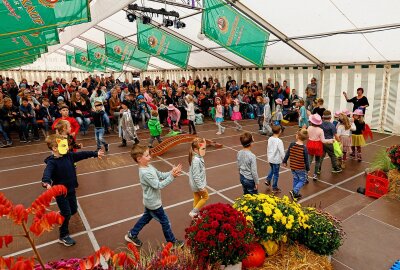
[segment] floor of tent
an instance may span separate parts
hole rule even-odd
[[[302,191],[304,199],[300,202],[304,205],[321,207],[343,220],[343,225],[347,235],[345,243],[333,257],[334,269],[388,269],[399,256],[400,242],[400,203],[386,199],[375,200],[356,193],[357,187],[365,185],[364,170],[368,167],[376,152],[381,149],[399,142],[399,136],[375,133],[374,140],[363,149],[363,162],[349,160],[345,171],[338,175],[332,174],[329,159],[324,162],[320,181],[306,185]],[[42,256],[46,261],[64,258],[89,256],[94,252],[94,247],[106,245],[114,249],[125,246],[124,236],[140,216],[143,210],[141,189],[138,179],[138,169],[129,155],[130,148],[119,148],[120,138],[114,133],[105,138],[110,143],[110,153],[102,161],[86,160],[78,163],[77,168],[80,186],[77,192],[80,210],[71,220],[70,231],[78,245],[67,248],[57,243],[58,230],[45,234],[36,240]],[[16,204],[21,203],[28,206],[43,190],[39,183],[44,169],[44,158],[50,154],[43,141],[30,144],[20,144],[15,147],[0,149],[0,191]],[[223,135],[217,136],[215,124],[209,122],[197,127],[198,135],[222,143],[223,149],[208,148],[206,158],[207,178],[210,195],[209,204],[219,202],[229,203],[242,194],[236,164],[236,153],[240,150],[239,133],[233,127],[233,122],[223,123],[229,127]],[[192,207],[192,193],[189,186],[187,175],[183,175],[162,191],[163,204],[171,220],[173,230],[179,240],[184,238],[184,230],[191,220],[188,214]],[[266,155],[266,137],[256,134],[257,124],[254,120],[243,121],[244,130],[254,132],[255,143],[252,149],[258,159],[258,170],[261,178],[265,178],[269,168]],[[170,170],[171,164],[183,164],[184,172],[188,171],[187,155],[188,151],[188,144],[182,144],[154,160],[152,164],[162,171]],[[164,239],[160,225],[153,221],[140,234],[140,239],[148,245],[155,246]],[[8,248],[0,249],[0,256],[12,254],[28,256],[32,254],[26,239],[16,238]],[[279,185],[282,190],[281,196],[287,195],[292,185],[292,177],[289,169],[281,168]],[[0,235],[19,234],[19,228],[9,226],[10,220],[0,219]],[[78,140],[84,144],[84,150],[95,150],[93,131]],[[281,137],[286,148],[294,139],[295,127],[288,127]],[[143,143],[149,135],[141,130],[139,136]],[[262,180],[259,191],[269,193]],[[58,209],[54,204],[51,209]]]

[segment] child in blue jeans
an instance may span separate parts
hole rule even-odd
[[[243,149],[238,152],[237,156],[237,160],[239,171],[240,177],[240,181],[242,185],[244,194],[258,194],[258,186],[259,180],[257,170],[257,166],[256,157],[251,151],[251,144],[254,142],[252,134],[248,132],[246,132],[240,136],[240,141],[243,147]]]
[[[271,184],[271,180],[273,180],[272,187],[272,191],[274,194],[282,192],[281,191],[278,186],[279,173],[280,165],[285,155],[283,143],[279,137],[281,133],[281,126],[273,126],[272,129],[273,135],[268,140],[268,144],[267,151],[268,161],[270,165],[271,169],[266,179],[265,184],[269,187]]]
[[[303,144],[308,138],[308,133],[307,129],[302,128],[297,132],[296,137],[296,142],[291,143],[287,151],[284,159],[282,163],[286,168],[287,164],[287,161],[290,160],[290,166],[293,176],[293,189],[289,192],[292,199],[295,200],[299,199],[303,196],[300,193],[301,188],[307,183],[308,183],[307,178],[308,171],[310,170],[309,165],[307,147]]]
[[[179,176],[182,170],[182,165],[174,166],[170,172],[160,172],[151,165],[150,164],[151,157],[148,147],[140,145],[134,145],[131,151],[131,156],[135,162],[137,162],[139,166],[139,176],[141,185],[143,192],[144,213],[141,218],[137,221],[134,227],[125,236],[125,240],[132,243],[137,246],[142,246],[142,242],[138,237],[138,235],[145,225],[149,223],[153,218],[161,224],[164,236],[167,242],[171,242],[177,247],[183,247],[184,242],[176,239],[172,231],[168,217],[162,206],[161,195],[161,190],[168,185],[178,176]]]

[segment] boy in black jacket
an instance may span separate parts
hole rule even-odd
[[[95,135],[97,146],[97,150],[101,150],[101,146],[103,143],[106,152],[110,151],[109,150],[109,144],[104,140],[103,136],[104,136],[106,124],[104,120],[104,115],[105,113],[103,109],[103,105],[101,101],[97,101],[94,103],[94,107],[92,110],[91,114],[93,118],[93,122],[95,127]]]
[[[47,137],[46,140],[47,145],[53,154],[45,159],[46,167],[43,174],[42,181],[42,186],[48,189],[53,185],[64,185],[67,189],[67,195],[55,197],[61,214],[64,218],[64,221],[60,228],[59,242],[67,246],[71,246],[75,244],[75,240],[70,237],[68,228],[70,217],[77,212],[77,202],[75,190],[77,186],[77,179],[76,170],[74,166],[74,163],[87,158],[96,157],[100,158],[105,154],[101,149],[97,152],[93,151],[83,151],[74,153],[68,152],[68,146],[67,139],[59,135],[54,134]]]

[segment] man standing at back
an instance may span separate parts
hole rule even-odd
[[[312,107],[313,99],[314,101],[317,97],[318,90],[317,87],[317,81],[315,77],[314,76],[311,80],[311,83],[307,85],[305,92],[306,96],[306,103],[305,105],[308,110],[310,110],[311,105]]]

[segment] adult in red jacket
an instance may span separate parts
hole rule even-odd
[[[67,105],[64,105],[59,108],[60,113],[62,117],[60,118],[55,119],[55,120],[52,126],[52,130],[55,130],[55,128],[57,124],[60,120],[65,120],[69,122],[71,126],[71,131],[70,135],[76,140],[76,135],[78,134],[80,127],[80,126],[76,119],[72,117],[69,117],[69,109]]]

